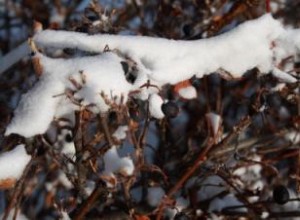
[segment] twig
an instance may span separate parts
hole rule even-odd
[[[216,149],[221,148],[228,145],[229,142],[242,131],[249,126],[251,122],[251,118],[247,116],[241,120],[240,121],[233,129],[233,131],[229,134],[218,144],[214,146],[213,144],[214,142],[213,138],[209,138],[207,145],[200,153],[198,157],[195,162],[191,168],[187,170],[180,180],[176,183],[174,187],[173,186],[160,204],[158,208],[158,213],[156,219],[159,220],[162,218],[162,214],[167,200],[171,198],[183,185],[193,174],[199,167],[202,164],[206,161],[207,157],[213,153]]]
[[[181,179],[176,183],[174,187],[173,186],[165,197],[160,204],[158,208],[158,213],[156,219],[159,220],[162,218],[162,212],[163,212],[166,201],[174,195],[183,185],[192,175],[198,168],[202,163],[206,161],[206,158],[207,154],[209,151],[213,146],[213,139],[210,139],[207,144],[207,145],[203,151],[202,151],[191,168],[187,170]]]
[[[107,115],[105,114],[100,114],[100,118],[99,116],[101,124],[101,125],[103,129],[105,138],[106,138],[106,140],[108,143],[110,147],[114,145],[109,129],[107,121]]]
[[[5,210],[4,215],[2,219],[2,220],[6,220],[8,218],[9,214],[10,213],[12,209],[15,205],[17,201],[19,196],[21,195],[22,191],[22,189],[24,185],[26,178],[29,173],[30,169],[31,169],[33,164],[36,162],[36,158],[33,157],[30,161],[26,166],[21,177],[17,183],[14,190],[12,197],[6,209]]]
[[[76,183],[76,187],[79,191],[79,193],[82,197],[83,196],[85,195],[85,191],[83,187],[83,183],[85,182],[85,170],[82,159],[83,149],[84,144],[83,135],[82,116],[82,111],[79,111],[75,113],[76,121],[73,133],[75,137],[74,146],[75,144],[76,156],[76,163],[77,177],[75,181]]]
[[[149,103],[149,99],[146,103],[146,116],[142,132],[138,139],[138,146],[137,152],[138,150],[138,155],[139,165],[141,165],[141,167],[144,163],[143,153],[144,145],[145,138],[149,127],[150,119]]]
[[[105,194],[107,191],[104,187],[102,182],[98,182],[98,183],[95,187],[95,188],[89,197],[82,203],[78,209],[74,214],[74,220],[79,220],[84,219],[84,217],[86,214],[91,208],[94,204],[97,199],[101,194]]]

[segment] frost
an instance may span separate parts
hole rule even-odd
[[[2,153],[0,156],[0,180],[9,179],[18,179],[21,177],[26,166],[31,159],[31,156],[26,153],[25,146],[23,145],[17,145],[16,148],[10,151]]]

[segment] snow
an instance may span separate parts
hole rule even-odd
[[[28,218],[23,214],[19,212],[21,211],[16,212],[18,213],[16,219],[17,220],[28,220]],[[13,220],[14,218],[15,209],[12,209],[9,213],[8,217],[6,218],[9,220]],[[3,213],[0,217],[2,220],[4,216],[4,215]]]
[[[106,45],[111,49],[117,49],[130,57],[136,61],[140,70],[144,71],[148,74],[150,78],[163,84],[168,83],[174,84],[184,80],[190,78],[194,75],[201,77],[206,74],[216,71],[221,68],[226,70],[231,73],[236,77],[240,77],[247,70],[257,67],[263,72],[267,72],[271,70],[273,65],[273,52],[270,46],[272,41],[276,40],[284,31],[280,23],[267,14],[258,19],[246,22],[229,32],[219,36],[211,38],[192,41],[173,40],[140,36],[95,35],[91,36],[83,33],[78,33],[63,31],[46,30],[39,33],[33,38],[39,47],[72,48],[77,48],[85,51],[96,52],[102,52]],[[293,38],[292,42],[296,42]]]
[[[242,185],[242,187],[246,187],[251,190],[263,189],[263,188],[265,184],[263,179],[261,175],[262,169],[262,165],[260,164],[254,164],[252,165],[241,167],[238,168],[233,171],[233,175],[238,176],[242,182],[245,182],[249,184],[249,186],[246,186]],[[261,157],[257,155],[255,155],[249,158],[249,159],[254,161],[261,162]],[[255,199],[257,198],[252,198]]]
[[[111,175],[114,173],[120,173],[124,175],[129,176],[133,174],[134,170],[134,165],[132,160],[130,157],[126,157],[120,158],[118,154],[116,146],[112,146],[105,154],[103,158],[104,158],[105,169],[104,173],[107,175]]]
[[[68,178],[64,172],[60,171],[59,172],[58,178],[57,180],[67,189],[72,189],[73,187],[73,185]]]
[[[152,94],[149,99],[149,111],[151,116],[155,118],[160,119],[164,117],[164,113],[162,111],[161,107],[163,103],[163,99],[157,94]]]
[[[280,22],[272,18],[269,13],[259,18],[243,23],[236,28],[223,34],[213,38],[190,41],[176,40],[139,36],[123,36],[103,34],[91,35],[76,32],[48,30],[37,32],[32,40],[42,49],[56,49],[72,48],[101,54],[93,56],[76,57],[68,59],[56,58],[51,58],[37,52],[34,58],[40,61],[43,71],[38,81],[30,91],[22,96],[20,103],[15,110],[13,119],[6,129],[5,135],[16,133],[25,137],[30,137],[45,133],[53,119],[61,116],[74,119],[74,109],[87,108],[96,114],[106,112],[113,106],[125,104],[131,91],[135,91],[134,97],[144,100],[150,98],[150,112],[152,116],[159,119],[164,117],[160,107],[163,101],[157,94],[160,87],[166,84],[175,84],[194,76],[200,78],[206,74],[223,70],[227,71],[234,77],[240,77],[248,70],[256,67],[263,73],[273,72],[275,76],[285,82],[295,82],[294,77],[277,68],[282,59],[299,52],[300,46],[300,30],[294,30],[284,29]],[[137,79],[132,83],[127,81],[122,67],[121,62],[126,61],[125,56],[131,59],[137,64]],[[188,99],[195,98],[197,94],[195,88],[187,87],[179,91],[181,96]],[[104,48],[108,46],[111,51],[103,53]],[[75,94],[67,98],[66,91]],[[149,82],[153,86],[142,86]],[[78,86],[73,86],[75,81]]]
[[[25,145],[22,144],[17,146],[12,150],[7,152],[2,153],[0,156],[0,180],[11,179],[18,179],[21,177],[26,166],[31,159],[31,156],[27,154],[25,149]]]
[[[62,93],[64,90],[64,85],[60,82],[51,80],[49,77],[44,77],[27,93],[22,95],[21,99],[17,107],[14,112],[14,116],[12,120],[6,129],[5,136],[14,133],[19,134],[25,137],[31,137],[38,134],[42,134],[46,132],[50,124],[53,119],[55,113],[56,107],[60,100],[60,98],[53,97],[54,95]]]
[[[116,131],[111,135],[118,140],[122,140],[126,138],[127,134],[126,133],[128,130],[128,126],[126,125],[122,125],[124,126],[119,126]]]
[[[209,113],[207,113],[206,116],[207,119],[209,124],[210,124],[214,137],[216,137],[220,129],[221,124],[222,120],[221,116],[215,113],[211,112]]]
[[[168,219],[175,219],[173,218],[177,215],[176,214],[180,212],[184,209],[188,207],[189,203],[190,202],[186,199],[182,197],[178,197],[176,200],[176,203],[174,208],[167,208],[165,211],[165,217],[166,215]]]
[[[289,83],[293,83],[297,82],[297,79],[285,72],[277,68],[274,68],[272,72],[273,76],[274,76],[283,82]]]
[[[161,201],[165,194],[165,192],[162,187],[157,186],[153,186],[155,187],[149,187],[148,190],[147,197],[147,201],[150,206],[155,207],[159,205]]]
[[[296,144],[300,142],[300,132],[298,131],[290,131],[288,132],[284,135],[285,139],[289,141],[294,144]]]
[[[60,215],[61,213],[61,217],[60,220],[71,220],[70,216],[69,215],[66,211],[61,211]]]
[[[62,129],[60,134],[59,134],[57,138],[57,142],[54,146],[58,148],[61,148],[61,153],[62,153],[68,157],[74,160],[74,161],[76,160],[75,153],[76,155],[76,151],[74,141],[67,141],[66,138],[67,135],[71,137],[73,137],[71,130],[67,129]]]
[[[192,86],[187,86],[189,87],[182,88],[178,91],[179,95],[183,98],[188,99],[193,99],[197,97],[197,93],[196,89]]]
[[[121,58],[114,54],[108,52],[98,56],[80,58],[66,59],[52,59],[40,54],[37,54],[43,67],[43,73],[40,79],[30,91],[22,96],[21,100],[14,112],[14,116],[11,122],[6,129],[5,135],[16,133],[26,137],[30,137],[38,134],[42,134],[46,132],[56,113],[60,116],[63,115],[73,114],[77,106],[69,102],[69,107],[59,104],[66,99],[65,91],[67,88],[75,91],[74,97],[76,101],[80,100],[81,106],[87,106],[91,105],[91,110],[95,112],[105,112],[110,108],[109,105],[120,104],[123,99],[126,103],[127,94],[132,86],[126,81],[120,62]],[[80,90],[76,89],[69,79],[70,77],[83,87]],[[101,95],[102,92],[109,103],[107,103]],[[82,82],[82,77],[85,77],[85,82]]]

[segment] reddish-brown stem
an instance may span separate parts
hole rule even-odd
[[[158,208],[158,210],[156,220],[160,220],[162,217],[163,211],[165,207],[165,204],[167,204],[169,199],[180,189],[183,185],[193,174],[199,167],[200,165],[206,161],[206,159],[211,153],[215,148],[221,148],[228,145],[229,142],[236,136],[251,124],[251,118],[247,116],[246,118],[241,119],[239,123],[235,126],[230,134],[222,140],[219,144],[215,145],[214,144],[214,139],[209,137],[207,145],[200,153],[198,157],[192,167],[186,171],[182,177],[175,185],[175,186],[170,189],[168,193],[165,197],[161,202]]]
[[[101,194],[105,195],[106,193],[106,189],[103,187],[101,182],[99,182],[99,183],[95,188],[91,194],[81,205],[77,211],[76,213],[75,211],[74,218],[72,219],[77,220],[84,219],[84,217],[86,214],[86,213],[90,211],[90,210],[94,205],[97,199]]]
[[[159,220],[162,218],[162,215],[166,201],[173,196],[173,194],[177,192],[183,185],[193,174],[206,159],[206,156],[212,147],[214,142],[212,138],[211,139],[210,138],[206,147],[200,154],[196,160],[196,161],[190,169],[188,169],[181,179],[176,183],[174,187],[171,188],[166,196],[162,201],[158,209],[158,213],[156,219]]]

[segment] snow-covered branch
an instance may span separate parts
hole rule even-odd
[[[30,137],[39,134],[45,133],[53,118],[65,117],[70,118],[78,107],[74,102],[82,106],[86,106],[95,112],[105,112],[114,105],[119,105],[126,102],[130,93],[134,92],[136,98],[147,99],[151,94],[159,92],[158,88],[165,84],[175,84],[195,76],[200,78],[207,74],[222,70],[234,77],[240,77],[248,70],[258,68],[263,74],[273,71],[275,76],[286,82],[297,82],[294,77],[278,69],[282,60],[290,56],[296,56],[300,48],[300,30],[287,30],[269,14],[256,19],[242,24],[233,30],[219,36],[207,39],[191,41],[173,40],[139,36],[93,35],[64,31],[45,30],[38,33],[34,36],[33,40],[38,47],[44,49],[56,48],[60,49],[69,48],[98,53],[100,55],[79,57],[67,59],[54,59],[38,52],[33,59],[38,59],[43,71],[39,81],[28,93],[24,95],[15,112],[15,116],[7,128],[6,135],[17,133],[26,137]],[[132,80],[126,79],[126,70],[122,64],[129,59],[135,62],[136,70]],[[157,106],[157,112],[151,108],[151,115],[162,117],[161,109]],[[64,94],[66,90],[71,90],[74,94],[72,102]],[[145,86],[149,81],[152,86]],[[31,126],[33,120],[36,126]],[[108,52],[102,53],[108,48]]]
[[[49,30],[43,31],[35,36],[34,40],[39,47],[70,48],[75,48],[86,51],[93,52],[102,52],[107,45],[111,49],[116,49],[120,51],[138,62],[140,69],[145,69],[150,78],[161,84],[168,83],[175,84],[194,75],[201,77],[206,74],[209,74],[221,68],[231,73],[234,77],[239,77],[246,71],[257,66],[263,72],[271,71],[274,67],[273,58],[275,52],[275,57],[287,55],[293,51],[288,51],[283,48],[277,49],[271,48],[271,42],[278,41],[281,45],[288,41],[293,43],[289,45],[295,45],[299,39],[297,32],[285,31],[279,21],[273,19],[271,15],[267,14],[258,19],[244,23],[228,33],[212,38],[192,41],[172,40],[157,38],[138,36],[95,35],[89,35],[82,33]]]

